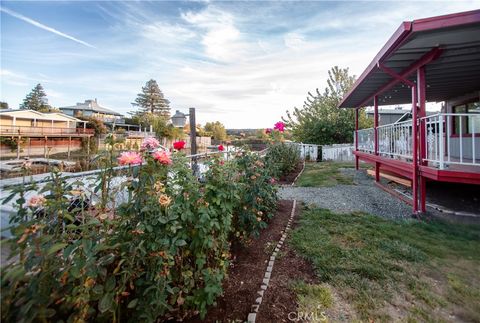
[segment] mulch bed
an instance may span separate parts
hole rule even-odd
[[[294,171],[293,171],[287,175],[282,176],[278,181],[277,183],[280,185],[288,185],[292,184],[295,179],[301,171],[303,167],[303,162],[299,162],[296,167]]]
[[[312,266],[304,259],[298,256],[289,244],[289,239],[287,238],[278,255],[274,264],[269,286],[264,295],[262,304],[256,318],[256,322],[260,323],[267,322],[291,322],[288,318],[288,314],[297,310],[297,302],[296,295],[291,287],[292,282],[297,281],[303,281],[310,284],[318,283]],[[293,230],[298,224],[298,218],[301,208],[299,204],[297,204],[296,214],[292,226]],[[292,319],[296,317],[295,314],[291,314]]]
[[[234,258],[229,269],[228,278],[224,281],[223,288],[224,292],[223,296],[217,299],[217,306],[211,308],[203,321],[198,316],[186,322],[231,322],[236,320],[240,322],[244,322],[251,310],[251,307],[254,303],[264,275],[268,260],[286,225],[293,205],[293,201],[280,200],[278,204],[278,209],[275,216],[271,220],[267,228],[263,230],[258,238],[254,239],[246,246],[237,245],[232,247],[232,254]],[[277,263],[275,263],[274,270],[274,276],[277,264]]]
[[[293,201],[279,200],[276,214],[269,223],[267,228],[260,233],[259,237],[252,239],[248,245],[232,245],[232,259],[227,278],[223,284],[223,295],[217,299],[216,306],[212,306],[203,320],[197,317],[185,321],[190,323],[203,322],[245,322],[253,304],[258,296],[257,292],[262,282],[269,258],[281,236],[281,231],[285,230],[293,205]],[[314,282],[314,275],[312,267],[303,259],[296,255],[289,245],[287,238],[274,265],[270,284],[264,296],[256,322],[288,322],[288,312],[296,310],[297,305],[295,293],[289,287],[290,281],[300,279],[306,282]],[[290,174],[281,178],[277,183],[282,186],[291,184],[303,168],[303,163],[299,163],[294,171]],[[300,207],[297,203],[296,215],[298,216]],[[296,227],[296,216],[292,227]]]

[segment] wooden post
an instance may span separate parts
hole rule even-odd
[[[87,136],[87,155],[89,158],[90,154],[90,136]]]
[[[416,86],[411,86],[412,96],[412,147],[412,164],[413,162],[412,171],[412,187],[413,207],[413,211],[415,214],[418,213],[418,142],[417,137],[418,139],[417,128],[417,90]]]
[[[378,105],[378,96],[374,96],[374,151],[376,156],[378,156]],[[375,162],[375,181],[379,183],[380,177],[380,164],[377,162]]]
[[[359,118],[358,111],[359,108],[356,108],[355,111],[355,152],[358,152],[358,128],[359,124],[358,119]],[[359,168],[359,159],[358,155],[355,154],[355,167],[357,171]]]
[[[47,158],[47,136],[45,136],[44,147],[44,158]]]
[[[17,159],[21,158],[20,157],[20,146],[21,136],[19,135],[17,139]]]
[[[68,147],[67,158],[70,159],[70,155],[71,143],[71,135],[69,138]]]
[[[426,117],[426,94],[425,71],[425,67],[423,66],[417,70],[418,103],[419,107],[419,118],[423,118]],[[420,165],[425,165],[429,163],[423,161],[426,157],[426,148],[425,144],[426,138],[425,119],[422,119],[420,123],[420,139],[419,143],[420,151]],[[420,175],[419,179],[420,181],[420,208],[421,212],[426,212],[426,178]],[[444,125],[440,124],[441,128]]]

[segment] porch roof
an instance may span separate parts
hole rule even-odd
[[[443,101],[453,97],[480,90],[480,10],[471,11],[416,20],[409,22],[403,22],[387,42],[355,83],[353,87],[345,96],[337,107],[344,108],[356,108],[373,105],[373,97],[378,94],[378,105],[406,104],[411,102],[411,91],[409,87],[400,83],[394,84],[395,79],[384,71],[380,66],[384,66],[399,74],[405,73],[406,77],[412,82],[416,82],[415,64],[431,55],[432,60],[425,66],[426,84],[426,101]]]

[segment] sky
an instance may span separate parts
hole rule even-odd
[[[144,84],[150,79],[156,80],[165,96],[171,101],[172,114],[177,110],[187,112],[189,107],[196,107],[197,122],[220,121],[228,128],[257,128],[270,127],[295,106],[302,107],[308,91],[325,88],[328,70],[333,66],[348,67],[352,75],[360,75],[383,45],[403,21],[480,8],[480,1],[376,1],[251,1],[245,2],[181,1],[0,1],[1,29],[0,101],[4,101],[16,109],[28,92],[39,82],[44,86],[50,104],[56,107],[66,106],[96,98],[100,104],[124,114],[135,109],[131,105]]]

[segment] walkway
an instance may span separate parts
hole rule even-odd
[[[281,199],[302,201],[307,204],[313,204],[321,208],[329,209],[335,212],[343,213],[358,212],[363,212],[389,218],[406,218],[411,216],[412,212],[410,206],[387,193],[374,185],[372,179],[368,177],[364,171],[357,172],[353,169],[340,169],[345,175],[354,177],[354,185],[338,185],[331,187],[292,187],[288,186],[280,188],[279,195]]]

